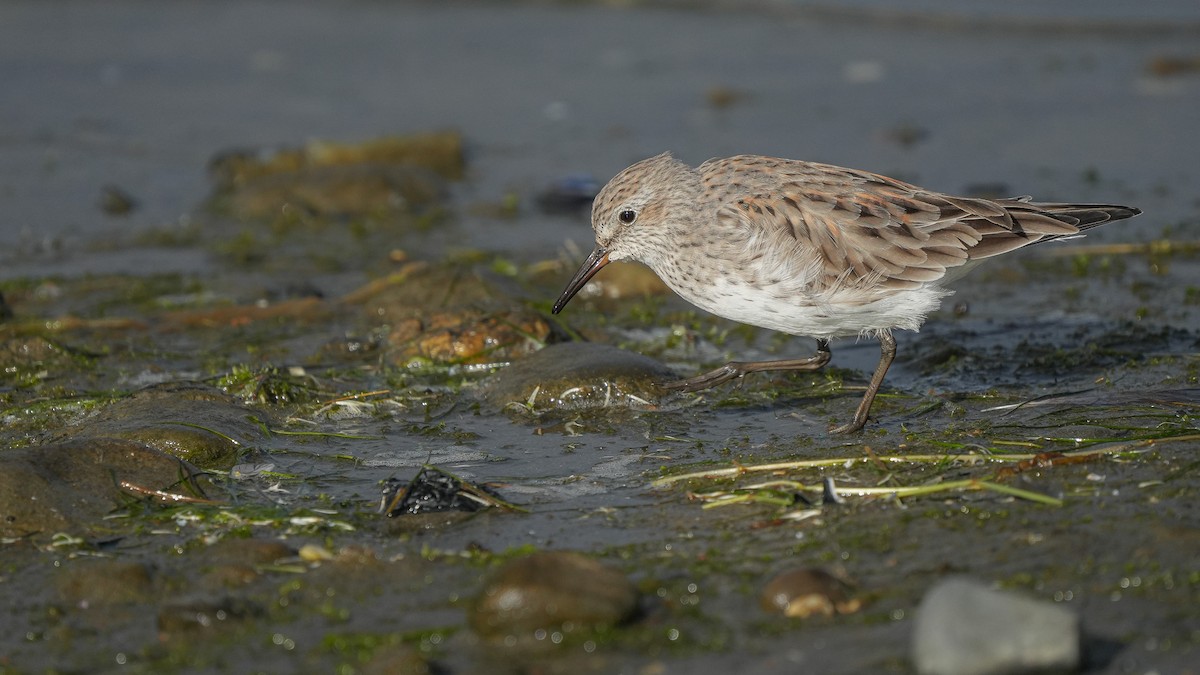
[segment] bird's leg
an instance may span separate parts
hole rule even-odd
[[[817,353],[809,358],[799,359],[752,362],[730,362],[719,368],[689,379],[673,381],[662,384],[665,388],[686,391],[696,391],[712,387],[754,372],[777,370],[789,370],[808,371],[817,370],[826,365],[832,357],[828,340],[818,339]]]
[[[840,434],[861,430],[866,423],[871,406],[881,386],[885,375],[894,359],[896,352],[896,342],[889,332],[880,332],[879,337],[881,348],[881,359],[868,385],[865,393],[850,423],[832,429],[830,433]]]

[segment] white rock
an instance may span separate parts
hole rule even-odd
[[[918,610],[913,640],[912,656],[917,672],[923,675],[992,675],[1047,671],[1063,672],[1077,669],[1080,662],[1080,637],[1078,616],[1058,605],[992,589],[978,582],[963,578],[951,578],[937,584],[927,592]]]

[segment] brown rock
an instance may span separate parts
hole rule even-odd
[[[240,220],[271,220],[286,215],[320,217],[384,216],[394,213],[409,213],[439,202],[445,193],[445,186],[437,176],[419,167],[368,164],[356,166],[318,167],[303,168],[293,173],[263,176],[223,198],[222,205],[234,217]]]
[[[462,137],[454,132],[438,132],[434,133],[384,137],[357,144],[344,144],[325,141],[314,141],[302,148],[279,151],[265,155],[254,151],[236,151],[224,153],[213,160],[210,166],[210,172],[219,187],[237,187],[264,176],[295,172],[304,168],[369,164],[387,164],[423,167],[451,180],[461,179],[465,169]]]
[[[10,381],[19,378],[28,378],[39,377],[38,373],[44,371],[64,371],[76,369],[75,356],[58,344],[39,336],[0,338],[0,382]],[[0,320],[7,318],[3,314],[6,307],[0,304]]]
[[[55,581],[60,599],[68,605],[83,608],[107,605],[144,602],[153,598],[153,579],[150,569],[142,563],[118,560],[74,559],[67,563],[59,572]]]
[[[676,374],[660,362],[645,356],[611,346],[592,343],[571,342],[551,345],[497,372],[481,385],[479,392],[486,401],[500,409],[515,403],[536,408],[560,408],[573,409],[619,407],[647,407],[667,395],[659,383],[676,379]]]
[[[259,568],[265,565],[270,565],[297,555],[296,550],[280,541],[252,538],[248,539],[232,538],[225,538],[206,548],[192,553],[193,556],[199,557],[208,570],[198,585],[213,588],[227,588],[241,586],[252,582],[260,576]]]
[[[835,613],[845,614],[856,612],[861,606],[861,600],[849,597],[849,588],[847,584],[825,571],[817,568],[789,569],[777,575],[766,584],[760,597],[760,603],[764,610],[771,613],[779,613],[791,618],[803,618],[818,614],[830,617]]]
[[[129,490],[170,490],[176,493],[201,496],[212,489],[206,480],[197,477],[198,471],[186,462],[138,442],[108,438],[77,438],[60,443],[8,450],[0,455],[0,536],[19,537],[39,534],[46,536],[60,531],[85,534],[108,513],[127,504],[130,498],[146,497],[145,492]]]
[[[414,648],[404,644],[397,644],[382,647],[376,650],[367,662],[363,664],[360,671],[365,675],[428,675],[433,672],[427,660]]]
[[[468,265],[449,263],[435,265],[421,260],[405,264],[388,276],[371,282],[345,296],[343,302],[364,305],[368,317],[375,320],[398,321],[406,318],[450,310],[462,307],[486,307],[509,303],[508,296]]]
[[[288,217],[379,216],[394,213],[408,213],[440,203],[445,194],[445,181],[461,179],[465,170],[461,136],[452,132],[378,138],[357,145],[317,141],[298,149],[289,149],[267,154],[251,151],[228,152],[213,160],[209,168],[215,183],[213,204],[238,218],[275,220]]]
[[[296,556],[296,549],[280,541],[254,538],[249,539],[225,538],[215,543],[202,551],[205,558],[214,563],[232,565],[259,565],[272,564],[286,558],[290,558]]]
[[[235,625],[242,620],[259,617],[265,614],[265,608],[250,599],[230,595],[222,596],[214,596],[207,594],[202,596],[180,597],[169,600],[158,607],[157,625],[164,638],[169,639],[179,634],[194,631],[220,628],[226,626]]]
[[[395,363],[403,365],[421,361],[443,364],[481,364],[512,360],[537,351],[551,335],[551,326],[541,315],[523,310],[489,312],[471,309],[463,309],[436,314],[426,318],[411,317],[395,325],[389,338],[397,349],[390,359]]]
[[[631,618],[636,611],[638,598],[635,588],[621,573],[578,553],[558,551],[538,553],[508,562],[489,579],[470,611],[469,622],[478,635],[495,640],[503,640],[511,635],[524,640],[538,631],[563,634],[615,626]]]
[[[204,468],[230,469],[237,461],[245,441],[261,438],[261,431],[248,420],[248,409],[217,389],[197,383],[175,382],[146,388],[101,409],[96,414],[65,430],[56,440],[77,436],[121,438],[136,441]]]

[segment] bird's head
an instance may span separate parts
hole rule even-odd
[[[596,239],[596,247],[576,273],[554,305],[553,313],[558,313],[573,296],[601,269],[610,262],[620,260],[638,260],[653,267],[660,255],[670,249],[676,238],[669,233],[676,227],[686,226],[702,188],[700,178],[696,171],[666,152],[636,163],[619,173],[600,192],[593,202],[592,223]]]

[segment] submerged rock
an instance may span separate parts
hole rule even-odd
[[[516,309],[491,312],[473,309],[462,309],[437,313],[424,317],[412,316],[394,325],[389,338],[395,349],[389,359],[398,365],[410,365],[425,362],[440,364],[484,364],[506,361],[538,351],[551,336],[551,326],[541,315],[528,311]]]
[[[454,264],[433,265],[423,262],[412,262],[385,278],[373,282],[345,296],[344,302],[363,305],[365,318],[373,323],[385,322],[388,327],[389,361],[400,366],[431,364],[487,364],[511,360],[537,351],[546,343],[561,338],[542,314],[521,307],[512,300],[511,296],[470,266]]]
[[[104,516],[153,490],[169,490],[174,493],[200,497],[210,488],[194,467],[177,458],[138,442],[111,438],[77,438],[61,443],[8,450],[0,455],[0,537],[47,536],[59,532],[86,534],[97,527]]]
[[[219,189],[242,186],[264,176],[293,173],[304,168],[369,164],[386,164],[422,167],[450,180],[462,179],[465,169],[462,136],[455,132],[449,131],[399,136],[386,136],[356,144],[350,144],[315,140],[302,147],[268,152],[238,150],[222,153],[210,162],[209,171]]]
[[[315,141],[301,148],[267,153],[251,151],[232,151],[224,153],[211,162],[210,170],[215,186],[212,203],[240,219],[274,219],[289,211],[314,217],[371,216],[412,212],[440,203],[446,194],[446,181],[462,179],[465,168],[462,137],[454,132],[435,133],[385,137],[356,144]]]
[[[102,211],[108,215],[119,216],[127,215],[139,207],[139,202],[125,190],[115,185],[105,185],[101,190],[99,205]]]
[[[107,406],[59,436],[56,440],[77,436],[122,438],[139,442],[204,468],[228,469],[235,465],[243,448],[236,439],[244,440],[261,438],[261,431],[248,420],[250,411],[219,390],[202,384],[190,382],[173,382],[145,388],[128,397]]]
[[[85,608],[118,604],[140,603],[152,600],[154,593],[154,581],[152,570],[146,565],[140,562],[120,560],[89,559],[77,559],[65,564],[56,574],[55,584],[60,600],[70,606]]]
[[[266,609],[259,603],[249,598],[232,595],[198,595],[174,598],[160,605],[158,609],[157,624],[161,639],[165,641],[175,638],[184,638],[191,631],[219,628],[225,626],[236,626],[243,620],[261,617],[266,614]]]
[[[326,217],[383,216],[390,214],[414,212],[440,202],[446,193],[445,183],[434,174],[418,167],[402,166],[362,165],[358,166],[314,167],[301,169],[294,173],[264,176],[236,191],[223,196],[220,202],[226,211],[239,220],[269,220],[288,213],[305,216]]]
[[[622,573],[578,553],[561,551],[538,553],[508,562],[488,580],[469,613],[469,622],[477,634],[495,641],[509,642],[547,639],[556,643],[570,634],[612,627],[630,619],[637,610],[638,598],[636,589]]]
[[[195,591],[218,593],[248,584],[259,578],[264,567],[297,557],[297,551],[281,541],[255,538],[244,539],[227,537],[206,548],[189,553],[189,565],[204,570],[204,575],[193,584]]]
[[[406,644],[396,644],[385,646],[375,650],[358,671],[364,675],[427,675],[446,672],[439,668],[435,670],[418,650]]]
[[[940,582],[927,592],[918,611],[913,637],[912,658],[917,672],[923,675],[992,675],[1033,672],[1072,672],[1079,667],[1081,639],[1078,616],[1069,610],[1050,603],[1027,598],[1008,592],[997,591],[970,579],[952,578]]]
[[[479,271],[467,265],[452,263],[433,264],[424,260],[404,263],[389,275],[372,281],[342,297],[342,301],[349,304],[362,304],[369,318],[391,321],[403,319],[415,314],[426,314],[463,306],[487,306],[506,301],[507,295],[482,276]]]
[[[74,351],[58,343],[37,335],[25,337],[12,337],[0,340],[0,382],[9,382],[44,378],[43,373],[58,372],[70,372],[80,370],[89,357]],[[0,295],[0,321],[13,317]]]
[[[208,563],[218,565],[242,565],[249,566],[273,564],[283,559],[293,557],[298,553],[295,549],[282,541],[256,538],[225,538],[200,551],[202,558]]]
[[[500,408],[516,403],[538,409],[550,407],[572,409],[650,406],[667,394],[659,383],[678,378],[673,371],[657,360],[611,346],[592,343],[570,342],[551,345],[497,372],[480,386],[479,393],[491,405]]]

